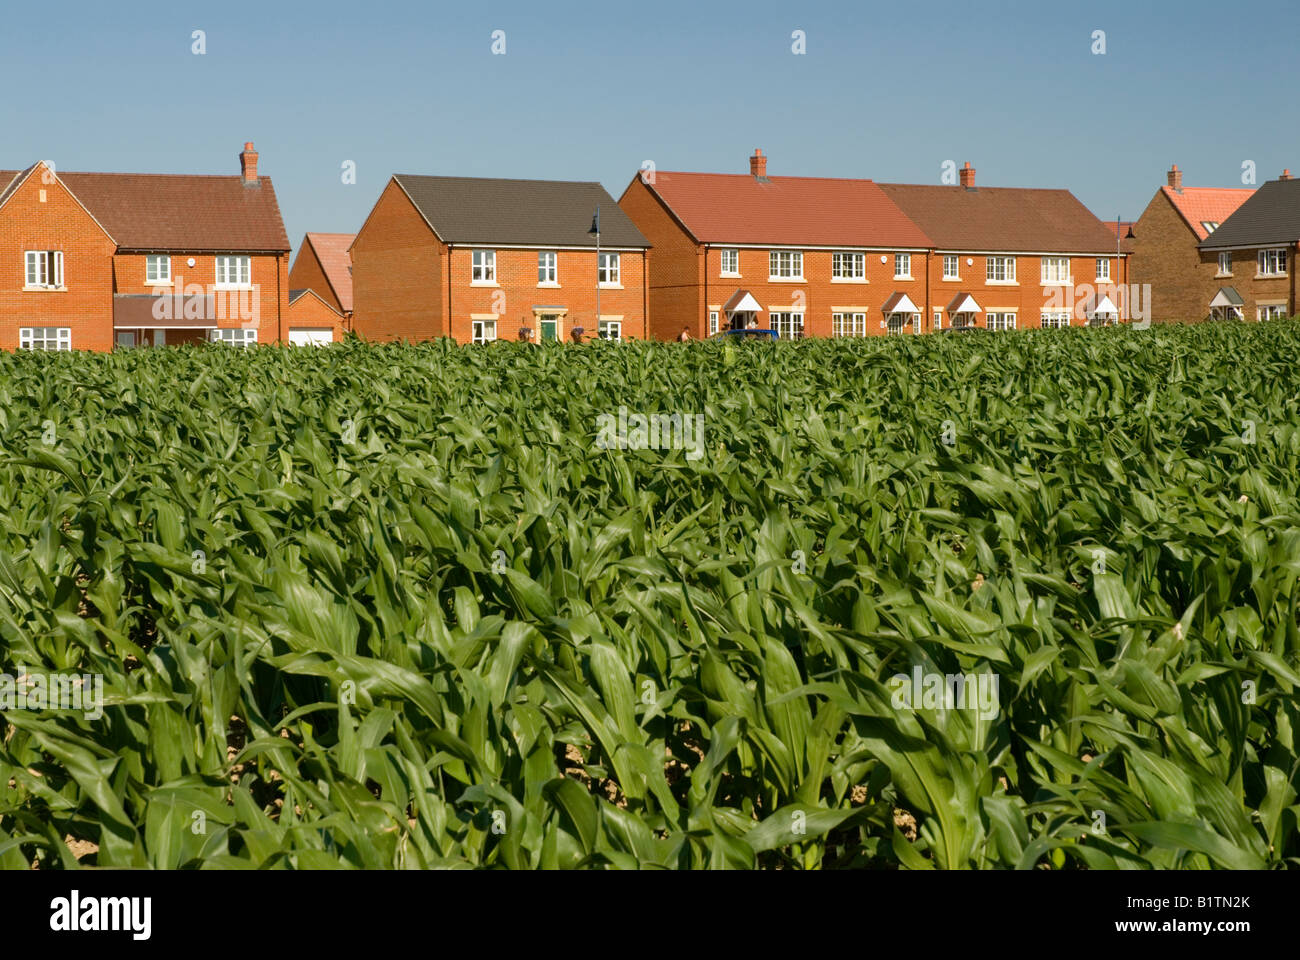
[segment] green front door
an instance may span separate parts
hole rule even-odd
[[[558,339],[558,330],[559,320],[557,315],[550,315],[544,314],[539,317],[539,322],[542,341],[554,341]]]

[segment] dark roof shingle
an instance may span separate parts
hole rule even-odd
[[[601,247],[650,247],[649,243],[599,183],[410,175],[397,175],[393,177],[444,242],[463,244],[474,243],[561,247],[595,247],[595,239],[589,232],[597,205],[601,206]]]
[[[1203,249],[1293,244],[1300,240],[1300,179],[1268,181],[1261,186],[1228,218],[1199,245]]]

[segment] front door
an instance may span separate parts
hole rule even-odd
[[[554,314],[544,314],[539,316],[540,338],[543,341],[555,341],[559,339],[559,316]]]

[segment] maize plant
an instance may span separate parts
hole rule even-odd
[[[1300,324],[1273,323],[756,343],[338,345],[318,350],[220,347],[0,355],[0,864],[9,868],[739,868],[1032,869],[1273,868],[1297,864],[1300,775],[1300,503]],[[598,441],[601,424],[656,416],[702,425],[695,444]]]

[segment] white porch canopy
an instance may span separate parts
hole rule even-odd
[[[723,310],[728,314],[733,314],[739,312],[762,312],[762,307],[750,292],[746,290],[741,290],[728,301]]]
[[[917,314],[922,311],[915,304],[906,293],[903,294],[897,294],[887,302],[884,309],[887,314]]]

